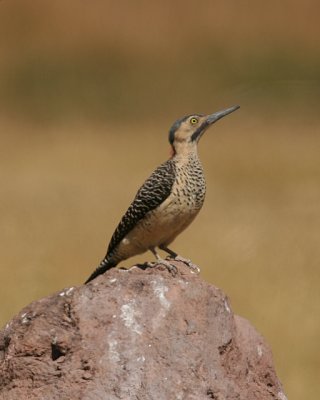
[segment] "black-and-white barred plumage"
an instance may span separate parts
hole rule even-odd
[[[141,219],[145,217],[147,213],[155,209],[166,200],[166,198],[170,195],[176,176],[176,170],[174,161],[169,159],[158,167],[143,184],[138,191],[133,201],[119,223],[111,239],[105,259],[111,256],[119,243]]]
[[[141,219],[145,217],[147,213],[155,209],[166,200],[166,198],[170,195],[175,178],[176,172],[175,164],[173,160],[169,159],[154,170],[150,176],[139,189],[134,199],[115,230],[110,241],[106,255],[98,267],[87,280],[86,283],[90,281],[100,274],[117,265],[118,261],[113,259],[113,255],[122,239],[132,230]]]

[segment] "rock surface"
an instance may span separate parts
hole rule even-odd
[[[105,399],[176,400],[273,399],[286,400],[274,369],[271,352],[264,340],[246,320],[233,314],[226,296],[217,288],[205,282],[182,264],[177,263],[178,273],[174,277],[161,266],[146,269],[136,268],[125,270],[113,269],[88,285],[64,290],[51,296],[34,302],[21,311],[0,333],[0,400],[30,399],[35,400],[100,400]]]

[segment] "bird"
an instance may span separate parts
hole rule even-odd
[[[206,185],[203,169],[198,156],[198,144],[205,131],[213,124],[225,116],[237,110],[241,106],[237,105],[208,115],[198,114],[187,115],[177,120],[169,130],[169,141],[171,148],[171,157],[155,169],[138,191],[134,199],[120,221],[112,236],[105,256],[99,265],[84,283],[86,284],[113,267],[117,266],[119,262],[150,250],[159,262],[172,271],[175,267],[169,262],[161,258],[156,249],[158,248],[169,254],[170,258],[183,260],[190,267],[190,262],[177,254],[168,247],[178,235],[190,225],[201,209],[205,199]]]

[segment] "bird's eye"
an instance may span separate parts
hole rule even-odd
[[[192,117],[190,120],[190,123],[193,125],[198,123],[198,119],[196,117]]]

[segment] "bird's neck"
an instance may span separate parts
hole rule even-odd
[[[172,157],[186,158],[193,157],[198,157],[197,144],[193,142],[192,143],[190,142],[188,143],[184,141],[185,142],[178,142],[173,145],[172,145],[171,149],[172,153]]]
[[[194,160],[199,160],[198,155],[197,147],[196,146],[190,147],[184,146],[183,148],[182,146],[176,149],[172,148],[172,156],[171,158],[176,162],[180,164],[184,164],[190,162],[191,160],[196,161]]]

